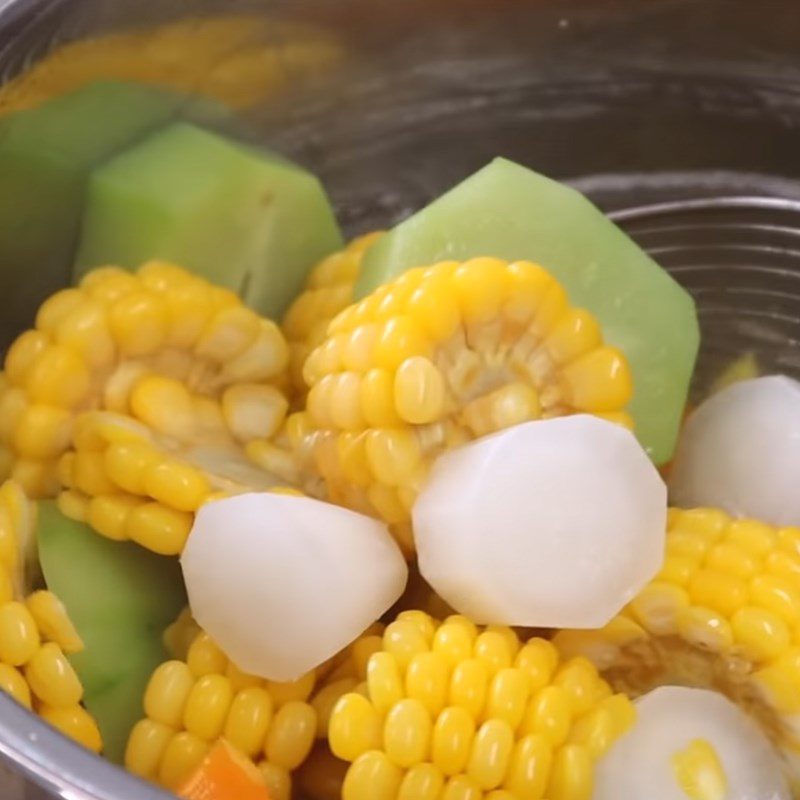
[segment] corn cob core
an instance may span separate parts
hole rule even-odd
[[[332,659],[294,682],[278,683],[264,680],[240,671],[208,635],[196,626],[187,608],[165,632],[165,641],[174,658],[161,664],[152,675],[144,695],[145,717],[132,728],[124,762],[129,771],[174,791],[198,765],[214,743],[222,737],[261,770],[273,800],[290,800],[294,772],[303,764],[317,741],[323,746],[330,712],[337,699],[365,679],[366,658],[380,646],[377,625]]]
[[[715,689],[725,694],[752,715],[782,754],[795,791],[800,790],[800,548],[800,527],[776,528],[754,520],[737,520],[716,509],[670,510],[665,561],[661,572],[624,610],[600,631],[560,631],[552,640],[565,657],[582,655],[591,659],[614,688],[635,697],[664,683]]]
[[[303,377],[303,364],[313,349],[324,342],[328,326],[332,319],[353,302],[354,286],[360,272],[361,262],[366,251],[384,233],[374,232],[355,238],[341,251],[327,257],[314,267],[308,277],[304,288],[288,309],[282,323],[282,329],[289,346],[290,375],[293,389],[298,396],[303,397],[308,388]]]
[[[540,266],[481,257],[462,263],[449,262],[412,270],[341,313],[329,324],[327,339],[306,358],[303,375],[310,388],[305,412],[290,417],[286,430],[303,463],[312,462],[325,483],[330,500],[387,520],[405,549],[413,550],[409,527],[410,510],[431,462],[440,454],[464,442],[525,421],[580,412],[595,413],[631,427],[631,419],[624,409],[632,394],[631,378],[625,357],[615,349],[604,345],[599,325],[589,312],[571,307],[562,286]]]
[[[87,274],[78,287],[63,290],[50,297],[38,311],[35,328],[20,335],[6,354],[4,382],[0,388],[0,442],[3,448],[2,464],[31,496],[54,496],[60,485],[57,462],[70,445],[78,415],[102,408],[137,420],[147,426],[162,446],[179,452],[183,447],[207,446],[244,463],[242,443],[257,437],[269,437],[281,424],[288,405],[281,389],[288,360],[287,347],[277,326],[244,307],[234,293],[216,287],[178,267],[161,262],[149,262],[133,274],[109,266]]]
[[[591,797],[593,764],[634,721],[633,707],[625,695],[615,695],[585,657],[561,661],[552,643],[535,637],[523,643],[512,629],[498,626],[479,628],[463,616],[450,616],[442,624],[421,611],[402,612],[384,631],[381,649],[371,655],[366,668],[366,690],[350,692],[339,699],[331,715],[328,733],[332,754],[351,763],[343,784],[342,800],[462,800],[485,797],[499,800],[587,800]]]
[[[46,590],[37,590],[25,596],[26,589],[21,580],[21,561],[25,558],[24,543],[32,538],[36,523],[36,505],[25,496],[19,484],[7,480],[0,488],[0,689],[63,733],[94,752],[99,752],[102,747],[101,735],[94,719],[82,706],[83,686],[66,655],[83,649],[83,642],[71,622],[62,603],[53,593]]]

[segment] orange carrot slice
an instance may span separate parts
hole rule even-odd
[[[271,800],[260,772],[256,766],[223,739],[214,745],[200,764],[177,792],[178,796],[187,800]]]

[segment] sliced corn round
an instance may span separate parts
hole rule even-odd
[[[178,462],[185,447],[218,449],[209,460],[246,462],[241,445],[255,433],[267,438],[279,426],[288,406],[280,388],[285,384],[288,350],[278,326],[243,306],[235,295],[170,264],[153,260],[132,274],[113,267],[97,269],[85,276],[78,287],[63,290],[48,298],[38,311],[34,328],[21,334],[6,353],[4,380],[0,389],[0,410],[4,411],[0,441],[7,455],[1,460],[31,496],[54,496],[63,485],[72,492],[68,498],[72,512],[80,505],[76,499],[108,495],[121,487],[109,477],[102,455],[87,456],[84,446],[77,458],[59,461],[69,449],[82,415],[103,409],[140,422],[150,433],[161,451],[168,450]],[[172,471],[150,463],[132,494],[152,496],[153,486],[176,491],[176,509],[185,511],[205,488],[200,480],[185,471],[168,482]],[[128,473],[121,455],[115,463],[117,470]]]
[[[670,509],[664,564],[659,574],[604,628],[594,631],[564,630],[556,634],[553,641],[565,657],[583,655],[592,660],[614,688],[635,697],[666,683],[719,690],[759,721],[764,732],[783,755],[791,781],[800,787],[800,733],[800,528],[778,528],[756,520],[734,519],[719,509]]]
[[[604,344],[599,325],[589,312],[571,307],[562,286],[542,268],[532,263],[480,258],[461,263],[441,263],[426,269],[413,269],[360,302],[343,310],[329,325],[327,337],[306,359],[302,374],[310,387],[305,410],[289,421],[290,437],[300,459],[323,477],[330,500],[387,520],[407,552],[414,550],[409,534],[409,511],[432,462],[440,454],[467,441],[522,422],[577,413],[593,413],[631,427],[631,419],[625,410],[633,392],[626,357]]]

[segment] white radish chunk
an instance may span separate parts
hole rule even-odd
[[[778,755],[757,725],[737,706],[721,694],[711,691],[666,685],[652,691],[636,701],[637,723],[597,762],[593,800],[745,800],[790,800],[791,794]]]
[[[623,427],[590,415],[578,415],[517,425],[449,452],[437,461],[413,509],[414,533],[421,574],[442,598],[455,609],[478,622],[535,627],[595,628],[603,626],[657,573],[663,561],[666,520],[666,486],[634,436]]]
[[[358,636],[401,596],[407,581],[407,564],[385,525],[369,517],[310,498],[270,493],[249,493],[205,504],[198,512],[181,562],[193,617],[241,670],[275,681],[293,681],[335,654]]]
[[[681,435],[670,478],[671,501],[682,508],[709,506],[720,508],[735,516],[751,517],[777,525],[800,525],[800,492],[796,481],[800,471],[800,383],[785,376],[768,376],[734,384],[701,404],[689,417]]]

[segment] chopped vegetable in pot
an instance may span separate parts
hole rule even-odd
[[[722,375],[709,399],[690,412],[684,403],[698,345],[696,312],[689,294],[583,197],[523,166],[497,160],[395,228],[343,243],[324,189],[313,175],[273,153],[264,153],[205,123],[214,106],[175,107],[175,97],[132,83],[85,89],[4,119],[0,163],[15,171],[0,206],[35,208],[24,229],[0,227],[0,254],[13,253],[8,281],[47,273],[56,291],[36,299],[24,285],[18,296],[41,304],[5,354],[0,377],[0,655],[0,689],[72,739],[186,800],[781,800],[800,796],[800,517],[794,473],[800,392],[788,376],[761,377],[747,354]],[[84,138],[92,109],[105,98],[130,110]],[[71,123],[62,147],[41,126]]]

